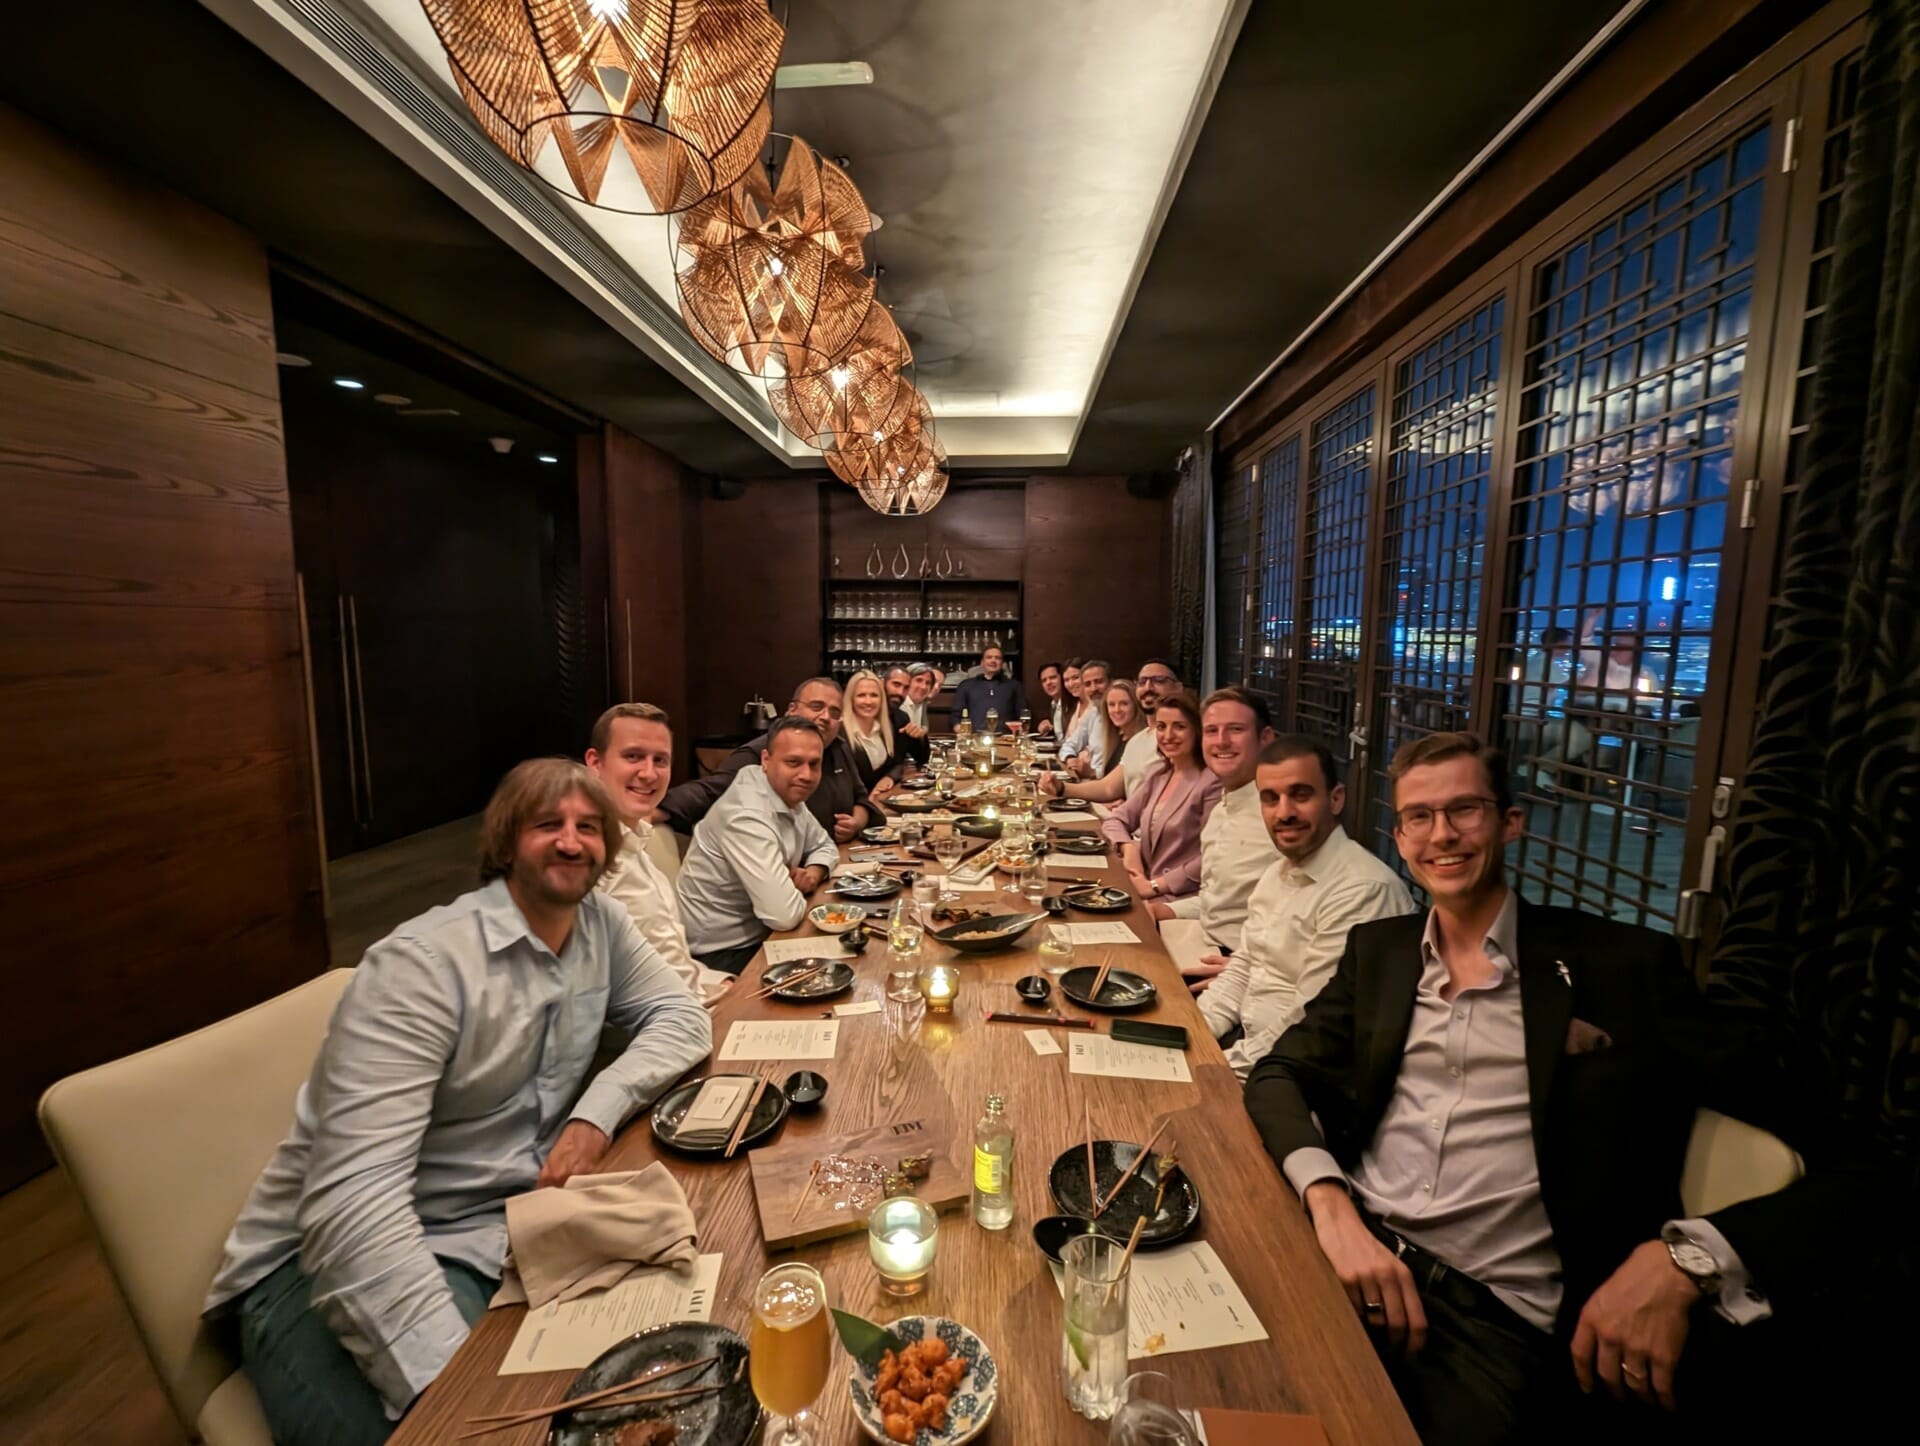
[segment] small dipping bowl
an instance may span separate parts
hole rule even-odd
[[[792,1073],[785,1080],[782,1088],[792,1108],[802,1111],[810,1111],[819,1108],[828,1087],[827,1079],[816,1071],[800,1070]]]
[[[1063,896],[1056,894],[1043,896],[1042,906],[1048,914],[1058,917],[1064,916],[1068,911],[1068,906]]]
[[[1050,1215],[1038,1219],[1032,1228],[1032,1236],[1036,1244],[1048,1258],[1057,1264],[1064,1264],[1061,1253],[1069,1240],[1081,1234],[1098,1233],[1115,1238],[1103,1227],[1078,1216],[1066,1215]]]
[[[1051,992],[1051,981],[1042,975],[1027,975],[1016,981],[1014,987],[1023,1000],[1031,1004],[1044,1004],[1049,997]]]

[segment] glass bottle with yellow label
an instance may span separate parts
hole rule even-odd
[[[1014,1214],[1012,1183],[1014,1144],[1014,1124],[1006,1117],[1003,1097],[996,1093],[987,1096],[984,1114],[975,1125],[974,1138],[971,1214],[976,1224],[991,1230],[1005,1229],[1011,1224]]]

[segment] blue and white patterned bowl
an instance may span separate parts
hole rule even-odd
[[[997,1366],[985,1343],[967,1327],[946,1318],[910,1316],[887,1323],[887,1329],[904,1342],[913,1343],[934,1335],[946,1343],[950,1353],[967,1359],[970,1369],[960,1384],[960,1391],[950,1398],[946,1427],[938,1432],[923,1428],[917,1432],[913,1446],[958,1446],[975,1438],[985,1429],[997,1401]],[[857,1422],[871,1438],[890,1445],[873,1392],[875,1369],[855,1361],[849,1376],[849,1386]]]

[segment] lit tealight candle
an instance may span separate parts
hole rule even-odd
[[[921,1291],[937,1251],[938,1215],[925,1201],[909,1195],[886,1199],[874,1208],[869,1218],[869,1245],[871,1257],[885,1289],[895,1295],[911,1295]]]
[[[943,961],[928,961],[919,971],[918,984],[929,1013],[951,1013],[959,988],[959,971],[952,963]]]

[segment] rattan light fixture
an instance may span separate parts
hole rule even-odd
[[[874,448],[852,451],[827,449],[824,458],[836,476],[853,486],[871,509],[889,516],[922,515],[942,499],[948,483],[947,455],[932,427],[930,411],[921,397],[918,410],[920,421],[910,432],[893,435]]]
[[[767,136],[770,114],[767,98],[785,33],[763,0],[422,0],[463,97],[488,136],[514,160],[575,199],[606,209],[647,215],[682,211],[730,185],[753,161]],[[617,153],[627,156],[632,170],[613,166]],[[559,162],[542,159],[551,141]]]
[[[846,354],[828,370],[804,377],[784,378],[768,386],[769,402],[784,425],[806,445],[817,448],[855,449],[876,446],[897,429],[914,408],[918,394],[902,372],[911,362],[911,349],[885,305],[873,304]]]
[[[709,353],[736,370],[764,376],[773,362],[788,381],[826,373],[846,357],[874,305],[875,279],[864,274],[864,244],[872,220],[858,189],[839,167],[821,159],[805,141],[793,137],[779,165],[777,182],[766,165],[754,164],[732,186],[685,212],[675,239],[675,269],[682,316],[695,340]]]

